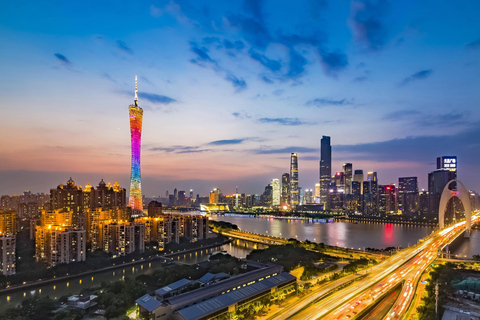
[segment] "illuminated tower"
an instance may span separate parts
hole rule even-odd
[[[139,107],[138,103],[137,80],[137,76],[135,76],[135,93],[134,104],[129,106],[130,127],[131,137],[131,178],[130,182],[129,205],[131,207],[134,214],[139,214],[143,212],[143,206],[141,186],[140,156],[141,148],[141,137],[143,113],[143,109]]]
[[[299,205],[299,196],[298,175],[298,163],[297,154],[295,153],[291,153],[290,172],[290,204],[292,208],[294,208]]]

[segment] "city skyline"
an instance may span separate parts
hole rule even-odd
[[[459,177],[469,189],[478,190],[480,174],[475,162],[480,155],[476,143],[479,117],[474,111],[479,97],[475,85],[478,80],[479,34],[475,33],[480,23],[473,14],[478,3],[468,1],[451,8],[446,1],[420,4],[411,2],[366,6],[364,2],[334,3],[317,7],[297,7],[282,1],[276,9],[271,2],[246,2],[242,4],[206,3],[191,4],[171,2],[140,6],[134,10],[122,3],[115,14],[107,13],[102,23],[77,29],[65,20],[96,19],[98,13],[70,4],[56,6],[31,4],[21,9],[11,2],[2,12],[1,43],[9,49],[0,54],[4,62],[1,140],[4,149],[0,158],[0,194],[18,194],[27,189],[40,193],[72,176],[81,186],[103,178],[127,186],[129,165],[128,121],[122,108],[131,97],[131,79],[138,72],[145,88],[140,98],[149,117],[144,123],[142,156],[143,184],[146,196],[160,195],[176,187],[206,195],[214,186],[232,194],[237,186],[243,192],[261,193],[264,184],[288,171],[289,153],[298,153],[300,187],[311,189],[318,181],[319,142],[322,135],[332,136],[332,172],[340,171],[343,163],[353,163],[353,169],[378,172],[380,183],[398,183],[398,177],[418,176],[419,189],[427,188],[427,174],[435,169],[435,158],[445,155],[457,155],[460,165]],[[377,20],[382,28],[378,34],[366,29],[365,19]],[[47,12],[56,23],[37,18],[38,12]],[[136,20],[136,24],[120,27],[127,18]],[[285,21],[284,10],[299,18]],[[440,19],[452,21],[448,27],[437,25]],[[423,13],[428,9],[434,10],[433,19]],[[261,32],[253,33],[248,23],[259,28]]]

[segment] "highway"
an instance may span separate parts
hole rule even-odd
[[[465,222],[461,222],[453,226],[437,232],[422,243],[404,250],[370,269],[370,275],[366,278],[354,283],[319,301],[312,303],[315,299],[300,303],[295,303],[296,307],[291,310],[278,314],[272,318],[276,320],[283,319],[307,320],[326,319],[332,320],[353,318],[364,309],[372,304],[386,292],[401,282],[405,283],[398,299],[385,317],[385,320],[402,319],[413,298],[418,280],[425,269],[437,258],[439,249],[456,236],[463,230]],[[479,216],[472,216],[472,222],[478,220]],[[293,309],[301,311],[292,314]]]

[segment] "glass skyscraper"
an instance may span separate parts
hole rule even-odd
[[[320,176],[319,180],[320,184],[320,203],[324,205],[324,209],[328,206],[329,192],[328,188],[331,178],[331,145],[329,136],[322,136],[321,142],[320,155]]]
[[[295,153],[291,153],[290,170],[290,204],[292,208],[293,208],[299,205],[299,194],[298,173],[298,161],[297,154]]]

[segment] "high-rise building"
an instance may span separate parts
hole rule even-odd
[[[273,189],[271,184],[270,184],[266,186],[263,195],[263,203],[266,207],[270,207],[272,206],[273,194]]]
[[[16,258],[15,260],[16,254],[16,239],[15,235],[11,234],[2,234],[0,231],[0,275],[11,275],[15,274]]]
[[[153,218],[154,217],[158,217],[162,215],[162,203],[155,201],[151,201],[148,205],[148,216]]]
[[[217,188],[214,189],[214,190],[209,193],[209,203],[214,203],[214,204],[222,202],[221,201],[221,190]]]
[[[402,215],[415,215],[418,211],[418,205],[419,201],[418,196],[419,196],[418,187],[417,177],[403,177],[399,179],[398,194],[398,209]]]
[[[287,173],[283,173],[282,176],[281,204],[284,205],[289,205],[290,203],[290,175]]]
[[[453,180],[457,178],[457,172],[446,168],[442,168],[434,171],[428,174],[428,184],[429,204],[429,208],[430,214],[434,215],[438,215],[440,200],[443,190],[449,181]],[[451,204],[446,208],[450,215],[453,209]],[[450,188],[454,189],[456,186],[452,183]]]
[[[363,187],[364,175],[363,170],[355,170],[354,173],[353,181],[359,182],[360,184],[360,194],[363,194]]]
[[[320,194],[320,203],[324,205],[324,209],[328,207],[329,195],[329,185],[331,178],[332,173],[331,170],[331,142],[329,136],[322,136],[320,150]]]
[[[50,226],[37,226],[35,234],[35,253],[37,261],[44,261],[50,266],[54,266],[58,264],[66,264],[86,260],[86,230],[65,226]]]
[[[456,172],[457,170],[457,157],[455,156],[444,156],[440,157],[437,157],[437,170],[440,169],[445,169],[447,170]]]
[[[312,204],[313,202],[313,190],[311,189],[306,189],[304,195],[304,199],[303,204]]]
[[[279,179],[272,179],[271,183],[272,189],[272,207],[276,207],[280,206],[281,202],[280,200],[281,196],[280,183]]]
[[[345,182],[344,181],[345,187],[345,194],[351,194],[351,185],[353,177],[352,167],[352,163],[347,163],[343,164],[343,171]]]
[[[298,174],[298,162],[297,153],[291,153],[290,168],[290,204],[292,208],[294,208],[299,205],[300,199],[299,191]]]
[[[142,131],[143,109],[138,104],[137,76],[135,79],[135,93],[134,104],[129,106],[130,127],[131,137],[131,177],[130,182],[129,205],[132,209],[135,215],[141,214],[143,211],[143,204],[141,186],[141,169],[140,165],[141,153],[141,135]]]
[[[7,234],[11,235],[15,235],[16,233],[16,212],[12,211],[8,211],[0,210],[0,235],[5,235]]]
[[[390,184],[392,185],[380,185],[378,189],[379,189],[379,212],[382,213],[395,213],[396,211],[396,189],[394,184]]]

